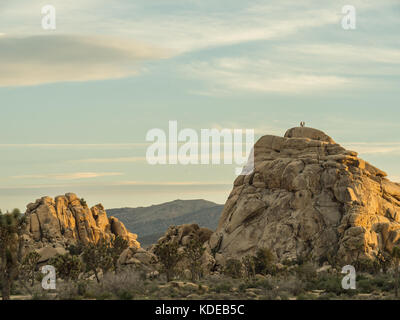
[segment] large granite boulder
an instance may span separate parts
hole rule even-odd
[[[56,244],[63,246],[80,242],[84,244],[95,243],[102,239],[110,239],[117,236],[121,237],[129,242],[130,247],[139,248],[140,244],[136,241],[138,235],[130,233],[125,227],[124,224],[114,217],[108,217],[106,212],[101,204],[89,208],[84,200],[79,198],[74,193],[68,193],[63,196],[59,196],[54,199],[47,197],[43,197],[37,200],[33,203],[28,204],[26,213],[27,219],[27,234],[33,241],[42,245],[43,247]]]
[[[207,245],[210,252],[221,262],[229,258],[239,259],[245,255],[255,253],[258,248],[270,248],[280,261],[310,257],[315,261],[322,262],[332,256],[344,263],[351,263],[357,258],[373,259],[379,250],[390,251],[394,245],[400,244],[400,184],[389,181],[386,177],[386,173],[358,157],[356,152],[347,150],[321,131],[310,128],[300,127],[288,130],[284,137],[268,135],[260,138],[254,147],[254,170],[251,174],[238,176],[223,210],[217,230],[211,237]]]

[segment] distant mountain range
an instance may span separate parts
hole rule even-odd
[[[216,203],[200,199],[196,200],[177,200],[147,207],[107,209],[107,215],[117,217],[126,227],[129,231],[138,235],[138,239],[142,247],[146,247],[156,242],[166,231],[170,225],[178,225],[190,223],[196,223],[201,227],[205,227],[214,230],[216,229],[222,210],[224,206]]]

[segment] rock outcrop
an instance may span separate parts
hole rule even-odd
[[[165,234],[158,240],[157,244],[166,243],[176,243],[181,249],[189,244],[192,239],[201,243],[208,241],[213,233],[213,231],[207,228],[201,228],[196,224],[184,224],[179,226],[170,226],[167,230]],[[154,251],[155,244],[150,249],[150,251]]]
[[[138,267],[142,267],[142,269],[146,269],[146,267],[148,268],[155,262],[156,258],[154,254],[142,248],[137,248],[131,247],[126,249],[125,249],[120,256],[118,262],[121,265],[134,265]]]
[[[400,243],[400,184],[389,181],[386,177],[386,173],[358,157],[356,152],[346,150],[323,132],[312,128],[300,127],[288,130],[284,137],[268,135],[260,138],[254,147],[254,170],[251,174],[238,176],[223,210],[216,232],[212,235],[208,244],[209,252],[214,252],[217,263],[221,264],[228,258],[240,258],[244,255],[254,253],[258,248],[267,247],[271,249],[280,261],[309,257],[321,263],[329,257],[333,257],[344,263],[350,263],[359,258],[373,259],[379,250],[391,251],[393,246]]]
[[[68,193],[63,196],[58,196],[54,199],[50,197],[44,197],[33,203],[28,204],[26,213],[27,221],[27,235],[35,242],[39,242],[43,244],[63,245],[74,244],[78,242],[85,244],[98,242],[101,239],[110,239],[118,235],[128,241],[131,247],[139,248],[140,244],[136,241],[138,235],[128,232],[123,223],[114,217],[108,217],[104,208],[100,203],[90,209],[85,202],[72,193]]]

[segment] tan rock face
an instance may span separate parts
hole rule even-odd
[[[294,128],[287,131],[285,137],[265,136],[259,139],[254,148],[255,160],[255,170],[251,175],[240,176],[235,180],[233,189],[226,203],[216,232],[211,237],[207,247],[219,256],[238,258],[250,253],[254,253],[258,248],[265,247],[271,248],[280,261],[308,256],[312,257],[315,261],[323,261],[329,256],[337,257],[340,261],[350,263],[358,256],[372,259],[379,249],[390,250],[396,244],[400,244],[400,184],[394,183],[385,178],[386,173],[357,157],[357,152],[346,150],[323,132],[310,128]]]
[[[170,226],[167,230],[165,234],[159,239],[157,243],[175,243],[179,245],[179,247],[183,247],[190,243],[191,240],[195,240],[204,243],[209,240],[213,232],[209,229],[200,227],[196,224],[185,224],[178,226]],[[153,251],[154,245],[150,249],[150,251]]]
[[[43,242],[69,244],[80,242],[85,244],[98,242],[101,239],[110,239],[116,236],[120,236],[128,241],[131,247],[139,248],[140,244],[136,241],[137,235],[130,233],[120,221],[113,217],[108,218],[103,206],[99,204],[90,209],[85,202],[72,193],[69,193],[63,196],[59,196],[54,199],[47,197],[40,198],[34,203],[28,204],[26,213],[27,219],[27,231],[36,242]]]

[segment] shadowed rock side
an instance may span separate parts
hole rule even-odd
[[[207,228],[202,228],[195,224],[184,224],[179,226],[170,226],[165,233],[157,242],[157,244],[168,243],[166,244],[172,243],[176,243],[180,248],[188,245],[191,240],[198,241],[203,244],[210,239],[211,234],[212,235],[213,231]],[[150,251],[154,252],[155,245],[150,247]]]
[[[26,213],[27,219],[27,235],[36,242],[64,245],[80,242],[84,244],[95,243],[102,239],[110,239],[116,236],[120,236],[128,241],[130,246],[139,248],[140,244],[136,240],[138,235],[128,232],[123,223],[114,217],[108,217],[101,203],[91,208],[88,207],[85,202],[80,199],[73,193],[68,193],[64,196],[59,196],[54,199],[49,197],[44,197],[33,203],[28,204]]]
[[[217,264],[224,264],[227,258],[239,258],[245,255],[254,253],[258,248],[267,247],[271,249],[280,261],[309,257],[316,261],[324,261],[329,256],[336,257],[340,262],[351,263],[356,257],[372,259],[379,250],[391,250],[394,244],[400,243],[400,184],[394,183],[385,178],[386,173],[357,157],[357,152],[346,150],[323,132],[310,128],[294,128],[287,131],[284,137],[267,135],[259,139],[254,148],[255,160],[255,169],[252,174],[238,177],[224,207],[217,230],[212,236],[208,244],[209,252],[214,252]]]

